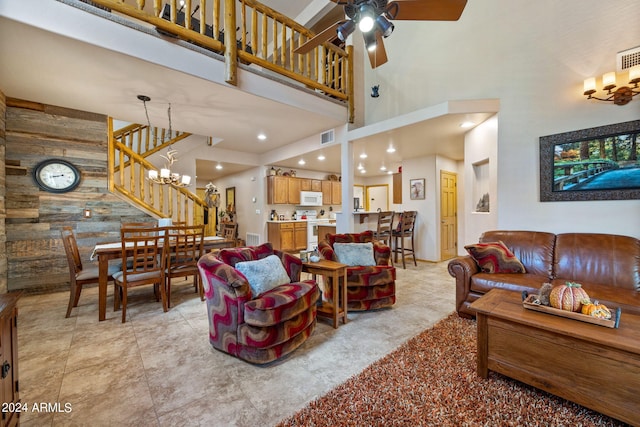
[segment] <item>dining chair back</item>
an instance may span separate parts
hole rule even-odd
[[[392,231],[392,235],[394,242],[393,246],[394,262],[397,262],[397,257],[399,253],[401,255],[403,268],[406,268],[405,261],[406,256],[413,256],[414,265],[417,266],[415,255],[414,236],[415,222],[417,215],[417,211],[404,211],[401,215],[397,227]],[[410,239],[410,247],[406,246],[406,239]]]
[[[167,245],[168,233],[160,233],[165,227],[135,227],[131,228],[121,228],[122,257],[123,265],[127,266],[113,275],[117,289],[114,298],[114,309],[119,309],[122,303],[122,322],[126,322],[126,313],[129,288],[145,285],[153,285],[157,301],[159,293],[162,300],[163,310],[168,311],[168,305],[165,284],[165,273],[168,243]]]
[[[88,284],[97,284],[99,281],[99,273],[97,267],[83,267],[82,262],[73,228],[69,226],[65,226],[61,228],[61,235],[66,255],[70,276],[70,290],[69,301],[65,317],[69,318],[73,307],[77,307],[83,285]],[[112,267],[109,271],[109,280],[112,280],[111,275],[117,271],[118,267]]]
[[[171,308],[171,279],[177,277],[182,277],[193,276],[193,283],[196,291],[203,299],[203,291],[199,281],[199,272],[197,263],[203,252],[204,225],[173,225],[167,228],[169,247],[166,270],[166,280],[167,302],[168,307]]]
[[[384,242],[384,245],[391,246],[391,241],[392,227],[394,216],[394,211],[382,211],[378,213],[377,229],[374,235],[375,240]]]
[[[234,242],[233,247],[237,246],[237,230],[238,224],[236,223],[225,223],[221,224],[221,228],[222,226],[221,237],[222,237],[227,240],[231,240]]]

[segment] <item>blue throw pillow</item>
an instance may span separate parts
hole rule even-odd
[[[252,290],[252,294],[254,298],[272,289],[284,284],[290,283],[290,279],[279,257],[275,255],[271,255],[259,260],[239,262],[235,265],[236,270],[240,271],[247,279]]]
[[[374,257],[373,246],[372,242],[366,243],[334,243],[333,248],[339,262],[351,266],[375,266],[376,262]]]

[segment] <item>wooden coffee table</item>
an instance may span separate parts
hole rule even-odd
[[[619,328],[614,329],[523,308],[521,295],[516,292],[499,289],[493,289],[470,306],[477,314],[477,374],[486,379],[489,370],[497,372],[612,417],[633,425],[640,425],[640,316],[622,312]]]
[[[330,317],[333,321],[333,327],[337,328],[339,323],[339,319],[342,318],[345,325],[347,322],[347,304],[346,281],[347,281],[346,272],[347,265],[329,260],[322,259],[317,262],[303,262],[302,267],[302,271],[312,274],[314,281],[317,275],[322,275],[325,279],[325,284],[332,287],[332,295],[333,299],[331,303],[323,301],[322,305],[318,307],[317,315],[323,317]]]

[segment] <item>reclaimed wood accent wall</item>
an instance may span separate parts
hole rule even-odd
[[[7,258],[6,273],[8,290],[40,291],[69,288],[69,271],[60,234],[61,226],[73,226],[84,266],[92,265],[89,257],[95,243],[119,240],[120,223],[124,221],[148,221],[150,217],[108,191],[107,163],[108,129],[106,116],[27,101],[7,98],[5,118],[6,134],[6,153],[2,157],[3,163],[14,165],[15,173],[6,174],[6,185],[1,186],[6,190],[6,252]],[[75,165],[81,172],[80,184],[74,191],[58,194],[40,190],[33,177],[33,170],[40,162],[52,158],[64,159]],[[91,211],[91,218],[86,218],[84,214],[85,208]]]
[[[0,90],[0,293],[7,293],[7,273],[6,235],[5,220],[6,215],[5,202],[5,187],[5,159],[6,137],[6,133],[5,129],[6,125],[5,117],[6,105],[6,99],[4,93]]]

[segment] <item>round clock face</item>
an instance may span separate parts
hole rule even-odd
[[[41,162],[36,168],[34,172],[34,176],[37,183],[43,190],[56,193],[61,193],[70,191],[76,188],[80,182],[80,171],[72,164],[64,160],[52,159]]]

